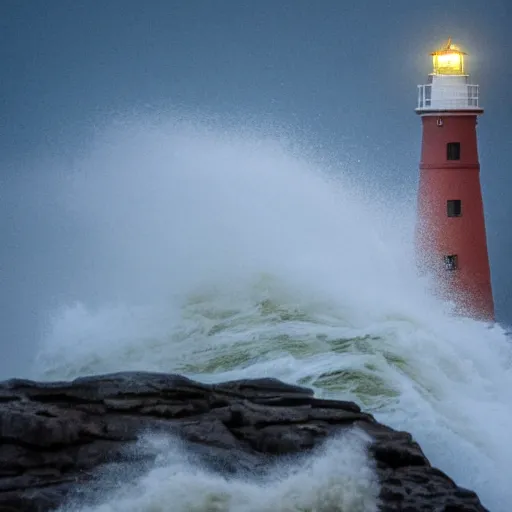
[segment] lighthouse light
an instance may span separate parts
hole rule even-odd
[[[455,53],[446,53],[448,54],[434,55],[434,72],[437,74],[446,74],[453,75],[462,74],[463,70],[463,65],[462,67],[463,59],[461,54]]]
[[[460,50],[457,46],[451,43],[451,39],[450,38],[445,47],[432,53],[433,59],[433,73],[437,75],[464,75],[464,57],[465,53]]]

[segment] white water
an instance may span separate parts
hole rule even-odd
[[[134,486],[119,485],[120,479],[111,481],[112,487],[117,488],[109,500],[99,506],[83,507],[67,506],[66,511],[99,512],[178,511],[189,512],[260,512],[318,510],[362,512],[377,512],[376,506],[379,487],[372,468],[366,457],[366,440],[354,432],[344,437],[331,441],[314,457],[296,464],[272,468],[267,479],[261,482],[238,479],[227,479],[205,471],[193,461],[179,444],[163,440],[151,440],[161,452],[154,469]]]
[[[90,283],[96,300],[63,306],[50,320],[33,369],[35,378],[59,379],[100,372],[134,369],[176,371],[207,382],[241,377],[272,376],[313,386],[320,395],[354,400],[388,425],[412,432],[432,462],[461,484],[476,491],[491,511],[507,511],[512,498],[510,479],[512,412],[511,345],[501,328],[450,316],[450,307],[431,298],[426,283],[416,276],[410,243],[413,218],[404,216],[413,209],[381,194],[368,183],[350,184],[340,169],[335,180],[273,139],[180,122],[152,124],[138,122],[116,127],[99,136],[91,154],[80,162],[55,193],[66,202],[66,213],[87,233],[89,246],[80,278]],[[374,475],[359,443],[350,450],[337,445],[305,467],[293,468],[265,491],[265,503],[260,503],[260,484],[224,480],[182,460],[185,455],[173,443],[162,449],[162,464],[140,481],[138,489],[120,488],[114,496],[107,494],[97,511],[131,510],[144,511],[167,510],[173,496],[173,511],[206,510],[244,511],[269,510],[372,510],[376,495]]]

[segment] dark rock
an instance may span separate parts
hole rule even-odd
[[[381,484],[381,511],[454,511],[481,512],[486,510],[475,493],[459,487],[445,474],[431,465],[411,435],[382,425],[352,402],[317,399],[310,389],[286,384],[276,379],[241,380],[212,385],[201,384],[179,375],[128,372],[77,379],[71,382],[41,383],[15,379],[0,384],[0,511],[42,512],[54,509],[65,502],[70,493],[84,493],[100,484],[102,476],[112,467],[137,466],[139,472],[146,471],[158,454],[137,448],[137,441],[146,433],[161,433],[182,439],[190,452],[213,470],[226,474],[263,475],[268,468],[284,457],[303,456],[337,433],[356,427],[370,436],[369,453],[373,459]]]

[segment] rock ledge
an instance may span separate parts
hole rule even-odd
[[[233,381],[212,385],[203,384],[178,375],[136,372],[126,372],[77,379],[71,382],[44,383],[15,379],[0,383],[0,511],[40,512],[53,510],[65,502],[71,491],[93,487],[101,470],[115,464],[151,463],[151,455],[129,449],[144,432],[156,432],[177,435],[213,467],[235,474],[246,471],[257,474],[283,457],[307,452],[338,432],[355,427],[367,433],[372,439],[369,449],[375,463],[381,486],[380,497],[382,511],[415,511],[476,512],[486,511],[475,493],[459,487],[445,474],[432,466],[409,433],[396,431],[377,422],[372,416],[361,411],[355,403],[314,398],[313,390],[287,384],[275,379],[260,379]]]

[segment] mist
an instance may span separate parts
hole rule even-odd
[[[225,273],[229,280],[241,279],[263,269],[279,273],[282,267],[313,279],[308,261],[329,260],[329,269],[338,259],[347,295],[354,294],[362,284],[355,278],[347,280],[346,265],[360,265],[364,260],[369,272],[386,272],[379,266],[374,270],[375,255],[367,251],[368,237],[376,242],[385,258],[380,264],[410,268],[413,216],[404,217],[403,211],[413,212],[410,197],[393,197],[394,208],[390,208],[390,191],[383,190],[379,183],[362,177],[358,180],[340,164],[328,160],[322,152],[296,139],[291,132],[261,123],[249,125],[210,117],[177,113],[163,117],[139,113],[112,119],[97,127],[88,145],[72,156],[69,150],[40,162],[35,162],[6,183],[5,233],[9,244],[2,252],[6,272],[3,315],[4,337],[8,340],[1,368],[3,375],[26,375],[28,366],[55,313],[62,307],[80,303],[92,309],[123,304],[142,305],[161,303]],[[363,232],[350,228],[365,217],[373,232]],[[403,245],[391,250],[391,237]]]

